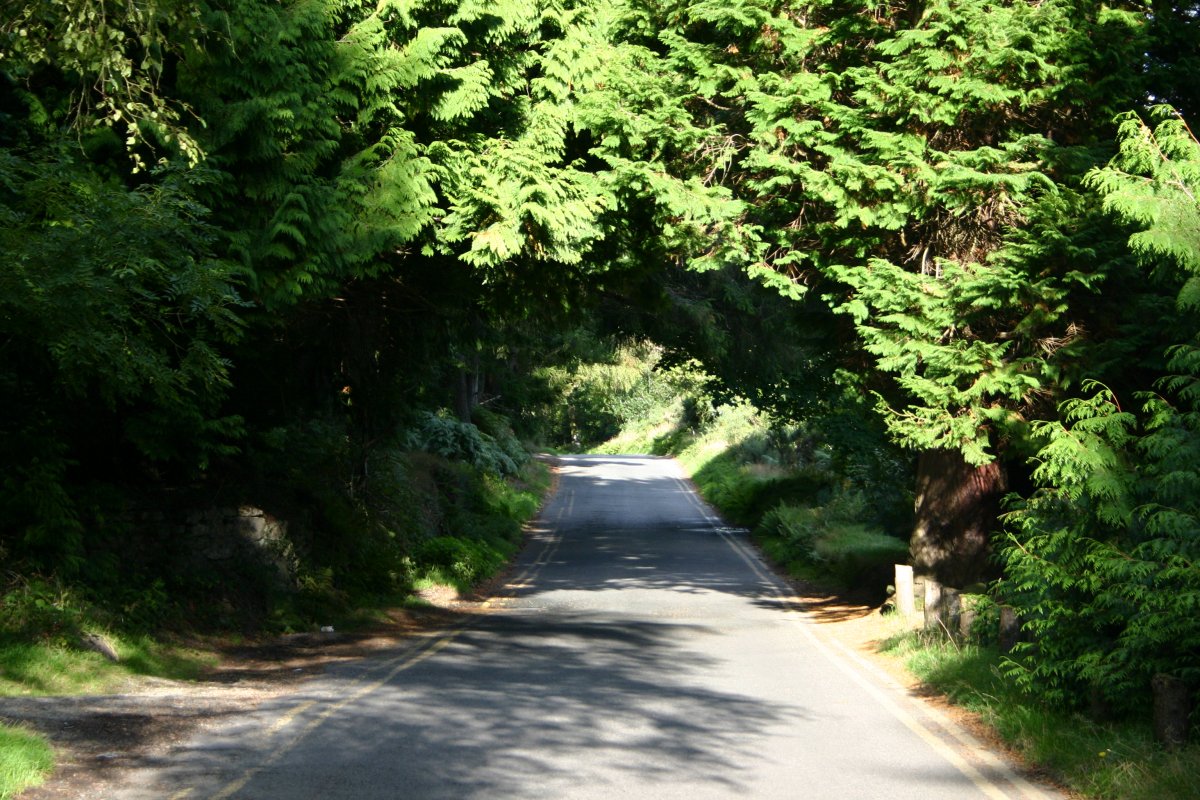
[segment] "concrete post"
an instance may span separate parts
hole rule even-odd
[[[894,581],[897,610],[905,617],[913,616],[916,612],[913,582],[913,566],[896,564]]]

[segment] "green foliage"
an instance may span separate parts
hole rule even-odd
[[[240,335],[239,309],[243,306],[229,264],[213,256],[213,232],[206,221],[206,211],[188,197],[203,174],[162,171],[159,184],[129,191],[113,184],[63,149],[43,152],[31,159],[0,149],[0,242],[7,259],[0,281],[0,330],[9,352],[0,371],[0,399],[10,411],[0,423],[0,434],[15,447],[4,449],[5,493],[0,503],[13,544],[13,556],[31,556],[72,569],[78,562],[89,511],[79,502],[88,493],[68,487],[67,471],[99,449],[107,463],[144,459],[159,469],[176,469],[188,476],[206,468],[212,459],[232,453],[242,420],[220,410],[230,380],[226,346]],[[114,229],[123,233],[115,242],[108,234]]]
[[[482,471],[503,475],[512,475],[518,472],[519,467],[528,457],[510,433],[499,441],[494,437],[482,432],[476,425],[462,422],[445,414],[424,413],[407,435],[407,446],[412,449],[436,454],[448,459],[465,462]]]
[[[147,675],[186,680],[193,679],[214,660],[209,654],[159,641],[141,632],[146,629],[146,620],[108,610],[108,598],[86,595],[53,578],[12,579],[0,597],[0,695],[98,693],[110,691],[133,675]],[[120,662],[113,663],[84,645],[84,636],[102,637],[120,655]],[[163,624],[161,606],[155,624]]]
[[[772,558],[795,572],[829,578],[843,587],[877,592],[884,586],[893,564],[906,562],[908,555],[907,540],[888,535],[867,522],[873,515],[866,507],[861,492],[842,490],[822,506],[799,506],[781,503],[765,513],[755,531],[755,536]]]
[[[1193,682],[1200,680],[1200,632],[1195,611],[1200,605],[1200,511],[1195,498],[1200,479],[1194,468],[1200,455],[1200,411],[1197,407],[1195,343],[1200,326],[1188,294],[1200,265],[1200,253],[1192,240],[1200,222],[1200,206],[1194,193],[1200,186],[1200,148],[1178,117],[1161,108],[1157,113],[1164,120],[1154,132],[1132,116],[1122,126],[1122,149],[1111,165],[1091,176],[1112,212],[1144,229],[1131,237],[1130,246],[1159,279],[1175,278],[1178,314],[1165,325],[1164,335],[1188,336],[1166,352],[1166,368],[1174,373],[1158,379],[1157,392],[1139,386],[1141,407],[1123,410],[1118,398],[1107,388],[1063,404],[1061,420],[1034,427],[1043,442],[1035,477],[1043,488],[1014,511],[1012,541],[1005,554],[1009,578],[1002,590],[1018,602],[1036,639],[1008,669],[1020,682],[1062,702],[1077,700],[1088,689],[1117,707],[1134,710],[1147,703],[1150,679],[1157,673],[1172,674]]]
[[[182,101],[162,91],[163,73],[182,52],[198,46],[201,35],[194,3],[178,0],[134,4],[98,0],[58,0],[54,2],[15,2],[6,7],[5,19],[0,22],[0,59],[15,80],[35,84],[47,71],[60,73],[71,82],[71,123],[85,134],[90,126],[120,130],[136,172],[146,167],[144,147],[167,145],[183,154],[190,165],[198,164],[202,154],[186,123],[192,110]],[[32,92],[26,94],[26,102],[41,105]]]
[[[625,428],[640,422],[652,424],[660,419],[665,409],[675,397],[677,374],[656,370],[663,357],[662,348],[648,341],[621,343],[596,342],[596,351],[574,365],[547,369],[543,373],[552,392],[557,395],[556,405],[549,410],[552,417],[551,427],[558,441],[576,446],[592,447],[612,438]]]
[[[1193,746],[1168,753],[1153,739],[1148,725],[1124,722],[1098,722],[1079,713],[1049,709],[1038,695],[1030,695],[1003,675],[1003,657],[994,649],[973,644],[959,645],[940,637],[932,639],[917,630],[895,634],[882,646],[885,652],[903,659],[908,667],[923,683],[977,714],[1030,763],[1086,797],[1149,800],[1160,798],[1185,799],[1195,794],[1195,769],[1200,758],[1200,748]]]
[[[42,737],[23,728],[9,725],[0,725],[0,800],[9,800],[25,789],[39,785],[54,767],[54,755],[49,743]]]
[[[454,536],[443,536],[426,541],[414,554],[414,560],[422,577],[433,582],[451,585],[464,594],[483,579],[491,576],[506,562],[515,549],[512,542],[465,539]]]
[[[913,448],[957,447],[975,464],[994,458],[996,443],[1021,437],[1024,419],[1040,411],[1074,354],[1067,300],[1095,286],[1101,272],[1075,230],[1087,201],[1063,203],[1083,170],[1096,162],[1089,138],[1099,134],[1093,120],[1137,98],[1138,14],[1075,1],[1028,4],[932,3],[920,12],[819,2],[779,9],[769,4],[743,0],[732,4],[678,3],[663,7],[629,3],[617,27],[628,43],[622,51],[645,74],[665,77],[652,84],[662,97],[613,75],[622,97],[605,99],[621,111],[651,96],[662,112],[616,113],[592,122],[603,136],[598,151],[611,162],[634,153],[646,169],[693,177],[708,196],[726,198],[737,219],[711,210],[709,231],[720,244],[683,246],[673,228],[687,225],[687,212],[659,224],[671,250],[693,255],[696,267],[707,260],[727,260],[795,299],[819,285],[825,303],[847,316],[876,376],[862,375],[897,440]],[[665,209],[678,193],[649,184]],[[1053,236],[1026,236],[1026,229],[1051,229]],[[615,70],[630,71],[631,63],[614,58]],[[1087,112],[1063,114],[1062,107],[1078,105]]]
[[[23,569],[82,580],[135,625],[183,611],[182,597],[217,590],[212,578],[177,569],[172,543],[139,533],[129,508],[168,497],[205,498],[237,484],[239,497],[272,500],[291,522],[300,566],[297,625],[331,602],[402,593],[421,572],[419,552],[449,579],[473,581],[508,551],[533,495],[513,488],[531,466],[509,425],[559,443],[680,455],[708,496],[734,519],[752,525],[785,500],[811,510],[779,509],[768,520],[811,561],[871,547],[872,531],[902,532],[909,523],[908,462],[884,437],[911,449],[956,448],[974,465],[1003,458],[1021,491],[1030,454],[1038,491],[1014,507],[1004,586],[1040,636],[1013,674],[1066,702],[1089,690],[1135,698],[1154,669],[1197,679],[1196,572],[1200,270],[1200,149],[1182,116],[1164,108],[1111,120],[1155,96],[1194,114],[1194,7],[1055,0],[1032,3],[935,0],[918,8],[816,0],[780,5],[761,0],[583,3],[460,0],[271,2],[267,0],[17,2],[0,23],[0,401],[0,554]],[[227,623],[248,607],[266,615],[276,599],[225,585],[214,615]],[[77,624],[35,604],[26,611],[51,630]],[[118,575],[126,554],[145,551],[132,577]]]
[[[1141,229],[1129,238],[1130,248],[1155,269],[1158,263],[1170,263],[1190,272],[1200,271],[1200,233],[1196,226],[1200,202],[1196,194],[1200,185],[1200,145],[1184,120],[1172,107],[1160,106],[1151,110],[1157,125],[1152,130],[1136,113],[1123,116],[1120,131],[1120,152],[1107,167],[1095,171],[1089,176],[1091,185],[1104,195],[1104,208]],[[1195,310],[1200,304],[1200,279],[1192,277],[1177,296],[1181,310]]]

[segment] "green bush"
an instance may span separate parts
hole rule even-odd
[[[778,539],[792,551],[792,557],[811,563],[816,562],[815,541],[825,528],[820,518],[820,509],[781,504],[765,513],[756,531],[760,536]]]
[[[514,548],[510,545],[506,547],[504,540],[488,539],[468,539],[455,536],[441,536],[423,543],[414,554],[414,559],[425,578],[454,586],[461,591],[467,591],[474,585],[498,571]]]
[[[825,506],[800,506],[781,504],[764,514],[755,534],[769,557],[797,571],[828,576],[842,586],[882,591],[892,564],[905,561],[909,555],[907,543],[859,520],[866,512],[860,492],[844,491],[839,493]]]
[[[472,411],[473,422],[482,434],[490,437],[498,448],[518,467],[527,463],[530,457],[529,451],[523,446],[514,433],[508,419],[502,415],[479,406]]]
[[[482,471],[505,475],[513,475],[518,472],[519,464],[527,456],[513,439],[507,443],[508,447],[491,436],[482,432],[476,425],[458,420],[448,415],[425,412],[419,416],[415,425],[407,432],[406,445],[411,449],[436,454],[448,459],[465,462]],[[514,458],[510,450],[519,457]]]

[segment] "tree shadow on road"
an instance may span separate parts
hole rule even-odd
[[[607,784],[616,792],[626,779],[670,788],[682,775],[729,796],[744,795],[745,766],[754,762],[755,738],[806,719],[804,710],[700,685],[702,675],[721,669],[719,662],[691,653],[682,661],[679,640],[696,634],[699,626],[553,615],[508,613],[479,617],[433,658],[410,667],[317,723],[323,710],[380,679],[356,669],[336,669],[314,690],[311,709],[248,756],[248,762],[271,762],[273,750],[287,745],[288,753],[254,776],[238,797],[475,798],[557,796],[602,795]],[[200,786],[218,790],[210,775],[229,781],[237,742],[221,737],[198,741],[174,756],[163,792]],[[307,730],[300,741],[288,746],[288,734]],[[303,694],[288,699],[293,708],[305,702]]]

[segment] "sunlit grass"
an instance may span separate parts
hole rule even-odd
[[[1031,764],[1043,769],[1083,795],[1106,800],[1194,800],[1200,796],[1200,744],[1169,752],[1156,743],[1147,724],[1134,722],[1099,723],[1082,714],[1053,710],[1019,692],[999,671],[1001,655],[993,648],[950,642],[946,638],[909,630],[896,633],[883,646],[884,652],[903,660],[910,671],[924,683],[942,692],[954,702],[975,712]]]
[[[54,756],[49,744],[43,737],[19,727],[0,724],[0,800],[7,800],[23,790],[40,784],[53,768]]]
[[[0,696],[28,695],[99,694],[116,691],[133,676],[151,676],[192,681],[217,660],[214,654],[159,643],[148,636],[129,637],[107,636],[121,660],[112,662],[99,653],[67,645],[60,641],[31,641],[12,634],[0,635]]]

